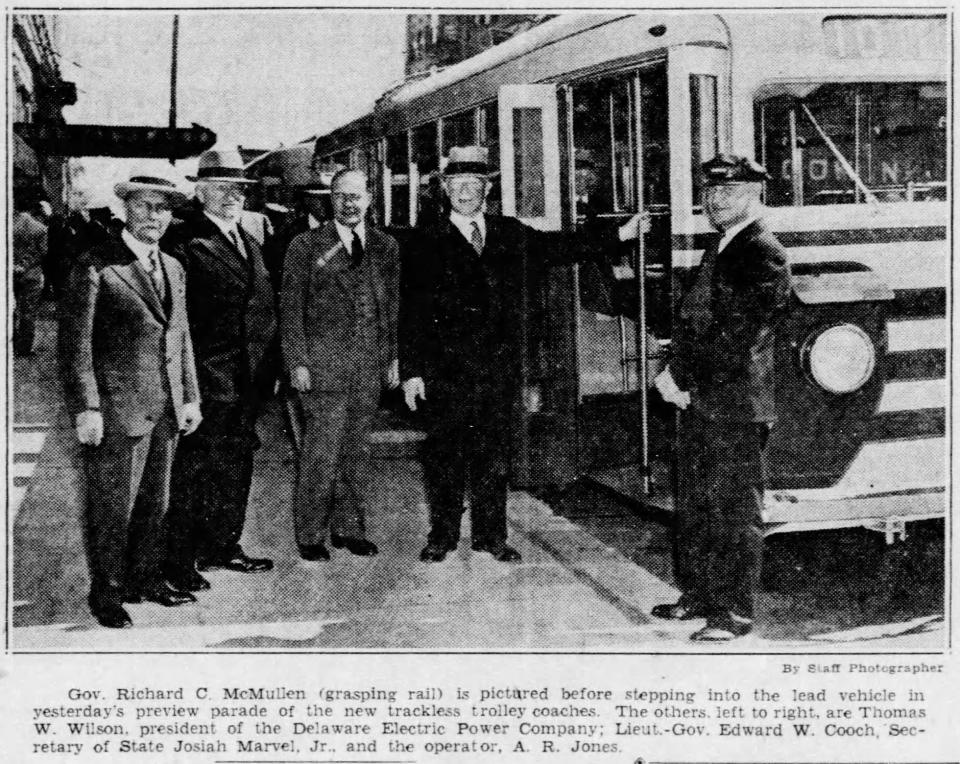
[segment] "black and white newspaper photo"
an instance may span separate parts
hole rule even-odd
[[[960,658],[956,651],[953,480],[955,12],[951,2],[661,2],[595,5],[306,3],[301,0],[23,3],[3,3],[5,62],[3,355],[3,647],[0,653],[0,761],[16,764],[570,764],[960,764]]]

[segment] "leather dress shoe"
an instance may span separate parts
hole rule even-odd
[[[165,607],[173,607],[194,602],[196,602],[196,597],[188,591],[181,591],[176,589],[172,589],[165,585],[158,585],[142,590],[125,601],[132,602],[139,602],[143,601],[152,602],[159,604]]]
[[[471,548],[475,551],[480,552],[487,552],[493,556],[498,562],[513,562],[522,560],[519,552],[504,542],[496,542],[494,543],[474,543]]]
[[[338,549],[345,548],[354,555],[361,556],[373,556],[377,554],[379,550],[374,543],[364,538],[342,537],[336,534],[331,534],[331,543],[333,547]]]
[[[210,582],[194,570],[186,570],[182,571],[170,571],[165,579],[172,589],[186,592],[193,592],[207,590],[211,588]]]
[[[127,612],[119,602],[104,602],[103,603],[91,604],[91,612],[100,625],[108,628],[119,629],[132,627],[132,620]]]
[[[430,541],[423,549],[420,554],[420,560],[424,562],[440,562],[444,560],[448,552],[455,548],[446,544]]]
[[[298,545],[299,556],[303,559],[309,561],[329,560],[330,556],[329,552],[323,543],[321,542],[316,544]]]
[[[752,621],[731,617],[715,620],[709,618],[706,626],[691,635],[690,640],[700,642],[727,642],[746,635],[752,630]]]
[[[707,614],[705,608],[685,601],[682,599],[674,603],[658,604],[652,608],[651,613],[654,617],[667,620],[688,620],[706,617]]]
[[[202,560],[198,562],[197,569],[203,571],[217,568],[247,573],[268,571],[273,568],[272,560],[265,558],[253,558],[248,556],[241,550],[229,557]]]

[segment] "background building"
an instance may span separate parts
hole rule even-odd
[[[9,18],[11,41],[10,74],[10,109],[15,125],[65,124],[62,107],[76,103],[77,91],[74,83],[63,80],[60,64],[61,43],[58,17],[54,15],[21,14]],[[41,183],[54,209],[59,210],[64,201],[68,183],[66,157],[39,152],[30,147],[15,132],[13,139],[15,181],[21,182],[35,181]]]

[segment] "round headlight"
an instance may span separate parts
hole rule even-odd
[[[808,341],[805,348],[809,372],[815,381],[827,391],[838,394],[854,392],[862,387],[870,378],[874,370],[876,362],[876,352],[873,343],[867,333],[859,327],[851,324],[843,324],[827,329]]]

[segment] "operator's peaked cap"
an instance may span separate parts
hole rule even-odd
[[[747,157],[729,154],[719,154],[702,165],[702,170],[704,181],[707,185],[716,185],[728,183],[761,182],[772,178],[764,167],[751,159]]]

